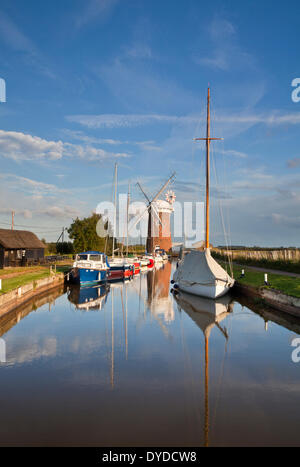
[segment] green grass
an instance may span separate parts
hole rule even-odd
[[[2,277],[2,290],[0,291],[0,295],[8,292],[19,287],[34,281],[48,277],[49,277],[50,274],[49,269],[43,269],[43,270],[35,272],[28,272],[13,278],[10,278],[6,279]],[[61,272],[59,271],[57,270],[57,272]]]
[[[288,276],[284,276],[277,274],[268,273],[268,281],[270,284],[270,286],[264,286],[264,272],[256,271],[248,268],[244,266],[242,267],[234,264],[233,269],[234,277],[239,283],[251,286],[257,288],[262,287],[266,288],[270,288],[278,290],[288,295],[300,298],[300,278]],[[228,266],[227,265],[227,269],[224,262],[219,261],[226,270],[230,273]],[[242,268],[245,270],[245,277],[243,278],[240,277]]]
[[[13,274],[16,273],[20,273],[25,274],[23,273],[28,273],[34,269],[36,273],[37,270],[44,271],[45,269],[45,267],[41,266],[33,266],[31,267],[14,267],[2,269],[0,269],[0,278],[2,278],[2,279],[7,275]],[[48,272],[49,270],[49,265],[48,267]]]

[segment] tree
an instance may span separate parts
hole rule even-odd
[[[56,252],[59,254],[70,254],[74,253],[74,249],[73,244],[72,242],[58,242],[56,245]]]
[[[99,236],[97,232],[97,223],[98,225],[98,232],[102,221],[102,227],[109,228],[108,223],[104,223],[101,215],[95,213],[90,216],[82,219],[76,218],[71,225],[68,230],[69,237],[73,240],[73,245],[75,253],[92,250],[102,251],[107,254],[111,254],[112,250],[112,237]]]

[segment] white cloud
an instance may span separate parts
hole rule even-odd
[[[34,193],[38,192],[43,194],[55,192],[64,192],[67,190],[61,190],[55,185],[42,182],[31,179],[14,174],[10,173],[0,173],[0,179],[4,180],[10,187],[14,187],[18,188],[23,187],[27,188],[30,193]]]
[[[51,206],[46,208],[39,211],[38,210],[38,214],[46,215],[50,217],[57,218],[75,218],[80,215],[80,214],[79,210],[71,206]]]
[[[74,157],[91,161],[101,161],[107,159],[123,157],[129,157],[129,155],[124,153],[114,153],[106,151],[100,148],[96,148],[90,145],[81,146],[59,141],[49,141],[36,136],[34,136],[20,132],[8,131],[0,130],[0,155],[7,158],[13,159],[17,161],[22,160],[41,160],[45,159],[54,160],[60,159],[64,157]]]
[[[39,137],[19,132],[0,130],[0,153],[2,156],[17,160],[44,159],[42,158],[57,159],[61,159],[63,152],[63,143],[60,141],[56,142],[52,141],[48,141]]]

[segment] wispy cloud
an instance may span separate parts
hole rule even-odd
[[[19,27],[2,11],[0,11],[0,39],[6,43],[9,47],[15,51],[23,53],[23,56],[28,65],[32,66],[39,72],[51,79],[56,79],[56,75],[49,67],[46,63],[42,55],[33,41],[23,33]]]
[[[16,25],[3,11],[0,11],[0,36],[5,43],[10,47],[17,51],[22,51],[30,54],[37,55],[37,49],[35,45]]]
[[[90,145],[83,146],[61,141],[49,141],[36,136],[19,132],[0,130],[0,155],[7,158],[13,159],[17,161],[26,160],[56,160],[65,157],[74,157],[89,161],[102,161],[108,159],[112,159],[125,157],[129,157],[129,154],[125,153],[112,153],[101,148],[97,148]]]
[[[246,153],[239,151],[234,150],[230,149],[232,150],[214,151],[226,155],[239,158],[246,158],[248,157]]]
[[[66,129],[62,130],[63,134],[72,139],[78,140],[90,144],[103,144],[115,146],[129,145],[133,146],[137,146],[143,148],[143,149],[159,151],[160,147],[156,145],[155,141],[151,140],[145,141],[118,140],[110,138],[99,138],[84,134],[82,131],[77,131]]]
[[[99,20],[104,21],[108,19],[114,8],[117,4],[119,0],[90,0],[87,2],[85,2],[84,10],[82,10],[76,15],[75,20],[75,28],[79,29],[85,26],[89,23],[93,21]]]
[[[124,52],[125,56],[134,59],[149,59],[153,58],[152,51],[150,47],[148,45],[140,43],[136,43],[130,47],[124,47]]]
[[[67,193],[69,190],[59,188],[56,185],[42,182],[36,180],[21,176],[10,173],[0,173],[0,178],[5,184],[6,188],[17,190],[35,196],[41,196],[56,195],[59,193]]]
[[[153,124],[196,124],[205,121],[205,116],[201,115],[191,115],[183,116],[154,114],[102,114],[98,115],[70,115],[65,117],[67,121],[76,123],[89,128],[124,128],[135,127]],[[255,124],[278,125],[286,124],[289,125],[296,125],[300,124],[300,112],[282,113],[278,111],[271,111],[263,113],[248,113],[244,112],[232,114],[227,112],[223,114],[218,114],[214,119],[215,122],[236,124],[235,123],[255,125]]]
[[[210,39],[212,46],[212,54],[208,56],[204,55],[206,51],[203,49],[194,54],[194,61],[201,65],[220,70],[225,71],[231,70],[238,67],[245,66],[252,66],[254,62],[254,58],[248,53],[242,49],[238,40],[237,33],[235,26],[226,19],[219,17],[215,17],[211,23],[208,30],[208,36]]]
[[[76,208],[75,208],[71,206],[66,205],[62,206],[51,206],[40,210],[36,212],[37,214],[46,215],[53,218],[75,218],[79,216],[80,215],[80,211]]]

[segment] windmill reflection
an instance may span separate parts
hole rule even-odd
[[[171,270],[172,266],[170,262],[168,262],[157,266],[147,273],[147,302],[151,311],[152,315],[157,319],[163,318],[164,322],[169,323],[174,321],[175,317],[172,300],[169,290],[170,290],[170,282]]]

